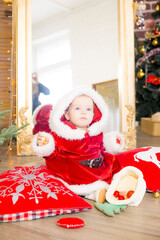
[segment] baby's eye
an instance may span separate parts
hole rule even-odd
[[[76,107],[75,110],[80,110],[80,108],[78,107]]]
[[[87,108],[87,111],[92,111],[92,109],[91,108]]]

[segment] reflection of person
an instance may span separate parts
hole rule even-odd
[[[42,93],[46,95],[49,95],[50,94],[50,90],[42,84],[38,82],[38,78],[37,73],[33,73],[32,76],[32,112],[34,112],[34,110],[42,103],[39,101],[39,97],[40,93]]]
[[[107,108],[101,96],[95,90],[86,88],[84,89],[79,89],[69,93],[60,100],[51,112],[49,123],[51,132],[47,133],[43,131],[35,135],[33,140],[32,147],[36,154],[46,159],[46,165],[52,172],[54,176],[58,177],[67,184],[70,189],[79,195],[83,195],[87,198],[93,199],[99,202],[104,202],[106,190],[111,181],[113,174],[119,169],[119,165],[112,154],[105,152],[105,148],[107,145],[106,149],[115,153],[123,150],[123,138],[120,133],[114,132],[105,137],[105,141],[108,145],[103,144],[103,135],[102,131],[107,119]]]

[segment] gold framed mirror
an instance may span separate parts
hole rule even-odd
[[[134,25],[133,0],[117,0],[118,12],[118,47],[119,51],[118,56],[119,56],[118,65],[118,75],[119,107],[119,112],[120,120],[119,124],[120,128],[119,130],[124,133],[127,139],[127,149],[131,149],[136,147],[136,141],[135,128],[135,88],[134,65]],[[17,96],[17,123],[19,127],[22,123],[22,119],[30,123],[30,126],[28,127],[26,132],[22,131],[17,140],[17,155],[31,155],[32,151],[30,147],[30,141],[32,137],[32,84],[31,61],[32,57],[31,44],[31,0],[16,0],[12,3],[14,3],[16,11],[15,15],[16,22],[15,26],[16,32],[16,74]],[[130,121],[127,120],[129,119],[128,114],[130,117]]]
[[[13,14],[14,24],[15,44],[15,48],[16,68],[15,66],[16,72],[16,106],[17,126],[21,126],[24,124],[29,123],[30,125],[23,129],[17,137],[17,155],[32,155],[33,153],[30,145],[32,137],[32,93],[31,64],[31,53],[32,55],[31,48],[31,0],[13,0]]]

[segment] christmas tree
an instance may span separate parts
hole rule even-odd
[[[2,144],[7,140],[13,139],[12,138],[17,136],[20,132],[18,131],[20,130],[28,125],[29,124],[26,124],[22,126],[18,128],[17,129],[16,125],[11,125],[11,126],[7,128],[3,128],[1,131],[0,136],[0,145],[4,145]],[[0,120],[1,120],[5,119],[6,118],[2,116],[8,113],[10,113],[10,110],[3,110],[5,111],[0,111]],[[1,106],[4,103],[0,103]]]
[[[160,112],[160,24],[157,24],[153,30],[147,34],[150,36],[142,43],[139,46],[139,48],[136,54],[136,59],[135,57],[136,62],[135,67],[136,65],[136,121],[140,121],[142,117],[151,117],[153,113]],[[160,10],[155,16],[159,16],[160,12]]]

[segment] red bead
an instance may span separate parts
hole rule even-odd
[[[154,32],[156,35],[160,33],[158,32],[160,31],[156,30]]]
[[[124,200],[126,198],[123,196],[119,195],[118,200]]]
[[[84,221],[82,219],[78,218],[63,218],[61,219],[60,219],[57,221],[57,225],[61,227],[68,228],[73,228],[71,229],[75,228],[79,228],[84,226]]]
[[[127,198],[129,198],[133,195],[134,191],[132,190],[131,190],[127,192]]]
[[[116,197],[119,197],[119,191],[115,191],[113,195]]]

